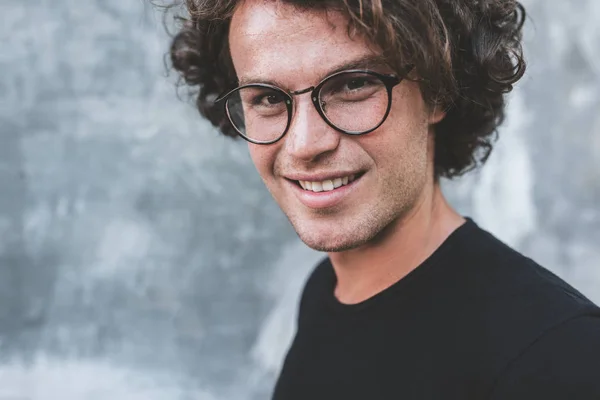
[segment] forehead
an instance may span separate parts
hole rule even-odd
[[[300,9],[279,1],[245,0],[236,9],[232,18],[229,38],[231,55],[239,81],[265,80],[276,81],[287,86],[313,84],[333,69],[351,61],[378,54],[377,49],[357,34],[351,38],[348,34],[348,19],[339,12]]]

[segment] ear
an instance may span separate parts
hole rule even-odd
[[[435,103],[431,109],[429,114],[428,121],[430,125],[434,125],[438,123],[444,119],[446,115],[446,111],[440,106],[442,105]]]

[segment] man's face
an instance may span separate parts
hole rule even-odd
[[[377,238],[384,229],[404,217],[416,206],[432,176],[432,151],[430,125],[441,117],[429,114],[416,83],[404,80],[393,89],[391,111],[385,123],[373,132],[359,136],[352,136],[335,131],[320,117],[311,100],[310,93],[294,96],[295,110],[292,123],[286,135],[278,142],[268,145],[249,144],[251,157],[265,184],[292,224],[300,237],[308,246],[321,251],[343,251],[361,246]],[[233,15],[229,39],[232,59],[239,80],[246,83],[269,82],[287,90],[296,91],[315,85],[341,66],[379,54],[378,50],[360,37],[349,38],[346,19],[340,14],[298,10],[292,6],[273,1],[245,0]],[[347,184],[330,191],[314,192],[315,184],[312,190],[303,189],[297,180],[317,182],[332,181],[343,176],[356,178]],[[373,70],[383,73],[394,73],[386,67],[378,66]],[[328,182],[320,186],[331,188]]]

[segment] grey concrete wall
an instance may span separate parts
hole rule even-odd
[[[224,139],[199,118],[191,105],[176,99],[172,78],[165,77],[162,59],[168,45],[159,14],[142,0],[1,0],[0,13],[0,399],[237,400],[266,398],[293,331],[297,297],[304,278],[320,255],[303,246],[262,185],[248,157],[245,144]],[[528,0],[527,49],[530,69],[521,86],[512,94],[508,120],[489,165],[461,181],[444,185],[452,200],[461,211],[569,281],[594,300],[600,302],[600,2],[594,0]]]

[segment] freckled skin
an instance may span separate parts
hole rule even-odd
[[[444,117],[441,113],[431,113],[424,103],[417,84],[405,79],[393,89],[393,101],[390,114],[385,123],[375,131],[361,136],[345,135],[328,126],[317,113],[308,95],[295,96],[296,110],[292,125],[284,138],[275,144],[263,145],[248,144],[251,157],[266,186],[290,221],[300,237],[308,246],[321,251],[336,252],[358,248],[377,241],[403,219],[412,213],[423,200],[434,193],[432,125]],[[240,81],[248,78],[275,81],[284,89],[299,90],[315,85],[333,69],[339,65],[378,51],[361,37],[349,38],[346,19],[339,13],[297,10],[292,6],[279,3],[249,0],[242,3],[233,16],[230,33],[230,49],[236,72]],[[354,192],[334,207],[326,209],[310,209],[299,201],[284,176],[293,172],[314,173],[358,170],[366,172],[358,182]]]

